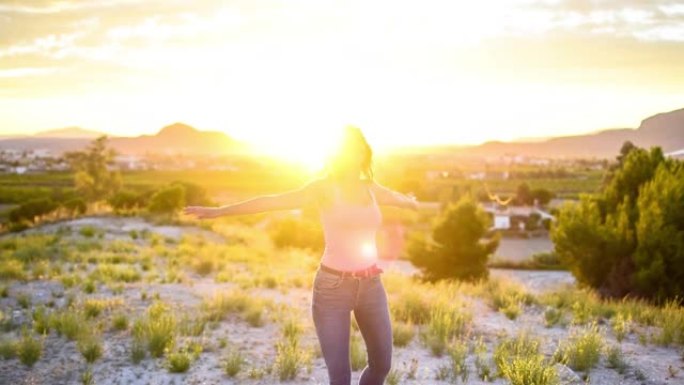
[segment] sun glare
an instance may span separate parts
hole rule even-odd
[[[334,148],[335,141],[332,136],[318,135],[319,136],[311,135],[304,136],[298,135],[293,135],[285,139],[277,141],[262,142],[257,145],[267,154],[289,163],[295,163],[305,168],[310,171],[318,170],[322,168],[327,157]]]

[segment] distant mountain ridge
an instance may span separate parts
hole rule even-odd
[[[156,135],[144,135],[136,137],[118,137],[111,140],[111,146],[122,153],[132,153],[136,154],[151,153],[181,153],[189,155],[214,154],[223,154],[242,151],[246,149],[247,145],[234,139],[222,132],[216,131],[200,131],[186,124],[177,122],[162,128]]]
[[[98,131],[85,129],[78,127],[66,127],[62,128],[55,129],[39,132],[33,135],[34,137],[53,138],[87,138],[92,139],[105,134]]]
[[[684,148],[684,108],[668,112],[656,114],[643,120],[637,129],[626,128],[610,129],[588,134],[556,137],[540,141],[522,141],[510,142],[492,141],[473,146],[462,146],[454,147],[454,151],[462,154],[482,156],[494,156],[508,154],[553,158],[564,157],[581,157],[614,158],[619,152],[620,148],[625,141],[630,140],[637,146],[647,148],[654,146],[660,146],[664,152],[671,152]]]
[[[665,153],[684,149],[684,108],[668,112],[656,114],[643,120],[638,128],[621,128],[604,130],[587,134],[556,137],[540,140],[530,138],[526,141],[517,140],[509,142],[493,141],[474,146],[452,145],[447,144],[441,145],[415,147],[411,146],[403,147],[402,151],[434,152],[478,156],[522,155],[534,157],[581,157],[612,158],[617,155],[624,141],[628,140],[640,147],[660,146]],[[214,154],[219,155],[252,151],[249,145],[218,131],[202,131],[183,123],[177,122],[161,128],[157,134],[132,137],[110,137],[110,144],[119,152],[125,154],[165,153],[169,154],[206,155]],[[7,149],[23,150],[32,149],[46,149],[57,152],[83,149],[94,137],[103,134],[96,131],[82,129],[77,127],[68,127],[63,129],[52,130],[31,136],[0,138],[0,150]]]
[[[245,143],[234,139],[222,132],[216,131],[202,131],[183,123],[177,122],[161,128],[157,134],[132,137],[109,137],[109,145],[121,154],[152,154],[219,155],[246,151],[249,146]],[[100,132],[73,127],[46,131],[30,136],[23,136],[0,139],[0,150],[7,149],[21,150],[44,149],[57,153],[82,149],[95,138],[105,134]]]

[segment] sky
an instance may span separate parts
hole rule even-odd
[[[277,151],[299,151],[304,143],[317,143],[345,124],[360,126],[371,144],[379,147],[408,144],[474,144],[486,141],[579,134],[609,128],[634,127],[651,114],[684,108],[684,2],[625,0],[487,1],[419,1],[291,0],[287,1],[69,0],[0,0],[0,135],[25,134],[72,125],[124,136],[151,134],[174,122],[183,122],[203,130],[218,130]]]

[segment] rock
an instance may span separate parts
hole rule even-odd
[[[584,385],[584,383],[581,379],[575,372],[565,365],[559,363],[555,363],[554,367],[557,371],[560,382],[561,385]]]

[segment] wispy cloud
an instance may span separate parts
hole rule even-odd
[[[16,78],[32,76],[36,76],[52,74],[58,71],[58,68],[32,68],[20,68],[4,69],[0,69],[0,78]]]

